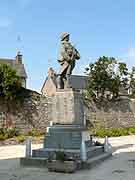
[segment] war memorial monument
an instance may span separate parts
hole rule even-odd
[[[76,167],[84,168],[85,167],[90,168],[92,164],[96,163],[105,159],[111,155],[111,152],[107,152],[104,148],[104,146],[96,146],[90,137],[89,132],[87,128],[84,116],[84,107],[83,98],[80,91],[72,88],[71,81],[71,75],[76,63],[76,61],[80,59],[80,55],[78,51],[69,41],[70,33],[62,33],[60,38],[61,40],[61,44],[59,56],[58,61],[60,65],[59,73],[57,73],[56,84],[56,93],[53,99],[53,104],[51,105],[52,109],[50,113],[52,118],[50,124],[47,128],[47,133],[45,137],[42,149],[33,150],[31,157],[21,158],[21,165],[46,166],[49,159],[55,157],[56,152],[64,152],[66,159],[74,160],[79,166]]]

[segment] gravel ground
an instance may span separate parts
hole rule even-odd
[[[0,180],[64,180],[117,180],[131,180],[135,179],[135,136],[124,136],[126,137],[110,138],[109,140],[113,147],[114,153],[113,151],[113,156],[109,159],[98,165],[90,170],[85,170],[77,171],[77,172],[73,174],[53,173],[48,172],[47,169],[31,168],[21,168],[19,164],[19,157],[23,157],[25,153],[25,148],[23,145],[9,146],[0,147]],[[34,149],[38,148],[43,146],[40,144],[38,145],[33,145],[32,149]],[[103,139],[99,139],[97,140],[103,141]]]

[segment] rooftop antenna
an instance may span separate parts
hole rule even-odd
[[[22,64],[22,57],[23,55],[21,53],[21,48],[22,50],[21,45],[21,41],[22,43],[21,38],[19,34],[17,37],[17,51],[15,59],[16,59],[16,63]]]
[[[19,34],[17,37],[17,52],[20,52],[22,48],[21,45],[22,42],[21,37]]]
[[[50,68],[52,63],[52,59],[48,59],[48,70]]]

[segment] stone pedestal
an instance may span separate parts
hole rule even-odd
[[[51,106],[51,115],[50,113],[51,118],[48,118],[56,124],[73,124],[84,125],[84,109],[82,95],[81,97],[80,91],[75,90],[71,89],[64,89],[60,90],[57,90],[56,94],[53,98],[53,100]]]

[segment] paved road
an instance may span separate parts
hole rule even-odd
[[[111,138],[110,137],[110,141],[113,146],[113,148],[115,152],[113,153],[113,157],[107,160],[101,164],[90,170],[82,170],[77,172],[73,174],[51,173],[48,172],[47,169],[29,168],[21,168],[19,165],[19,159],[7,159],[10,158],[24,156],[24,146],[18,146],[0,147],[0,180],[134,180],[135,178],[135,136],[127,136],[129,137]],[[38,147],[42,145],[34,145],[33,148],[37,148]]]

